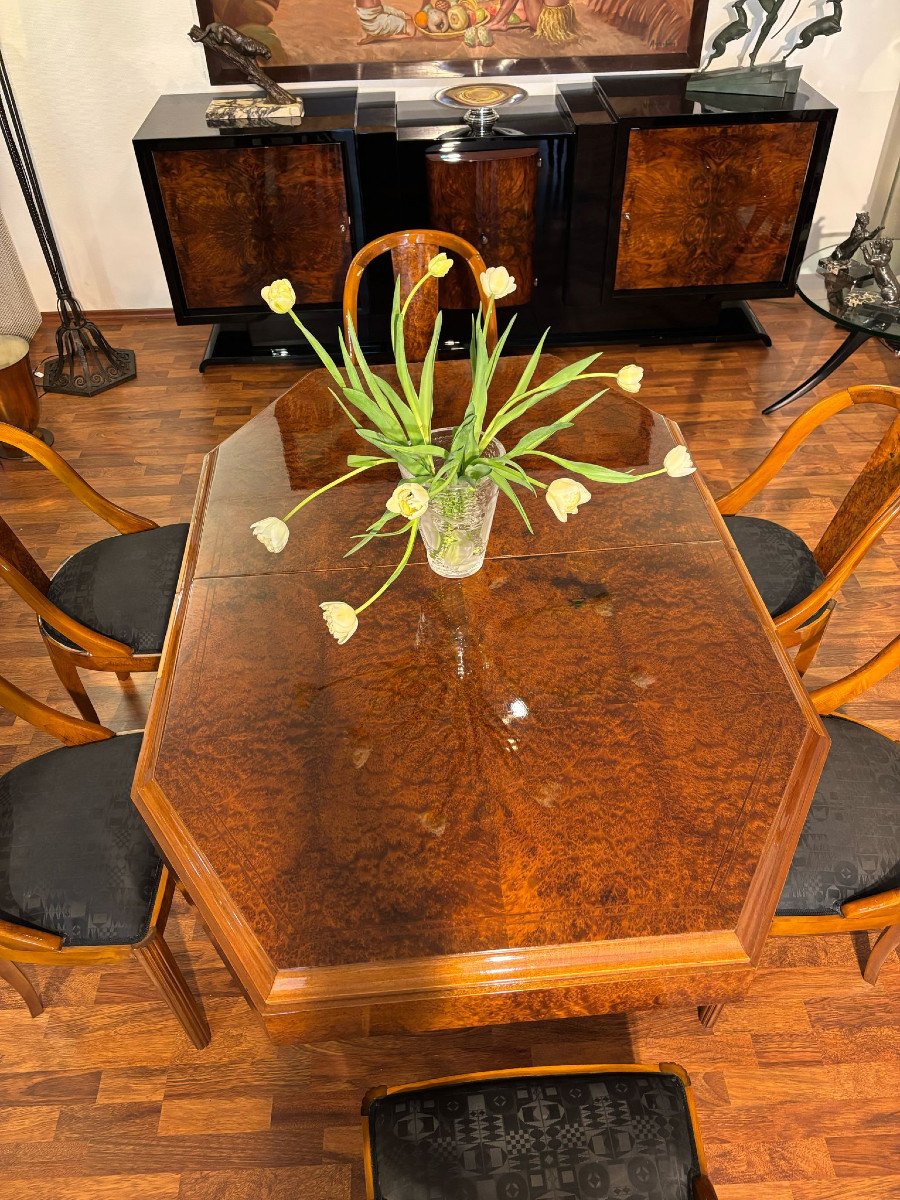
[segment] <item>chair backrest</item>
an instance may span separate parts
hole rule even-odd
[[[814,554],[820,568],[826,577],[846,552],[863,537],[873,542],[900,511],[900,414],[893,420],[842,502],[821,538]],[[852,387],[827,397],[815,404],[792,423],[759,466],[740,484],[717,501],[718,511],[729,515],[739,512],[779,471],[814,430],[831,417],[855,405],[878,404],[900,413],[900,388],[880,385]]]
[[[61,712],[39,701],[4,678],[0,675],[0,705],[39,729],[49,733],[69,745],[79,745],[108,739],[114,736],[113,731],[101,726]]]
[[[827,574],[846,550],[852,545],[881,510],[895,500],[900,501],[900,388],[871,386],[846,389],[852,404],[878,403],[894,408],[898,412],[842,502],[821,538],[815,552],[815,558],[821,570]]]
[[[5,520],[0,516],[0,579],[7,583],[51,626],[86,651],[118,655],[130,655],[130,648],[91,630],[57,608],[47,597],[50,581],[46,573]],[[78,500],[120,533],[132,533],[156,528],[155,522],[119,507],[95,490],[56,452],[39,439],[15,426],[0,422],[0,442],[22,450],[52,473]]]
[[[840,679],[812,691],[810,695],[816,710],[822,715],[828,715],[844,704],[848,703],[884,679],[895,670],[900,669],[900,633],[895,638],[867,662]]]
[[[405,300],[415,283],[426,273],[428,262],[443,249],[463,259],[472,272],[483,312],[487,311],[489,299],[481,285],[481,274],[487,269],[483,258],[474,246],[456,235],[439,231],[417,229],[397,232],[374,240],[359,251],[350,264],[343,294],[343,315],[346,340],[349,348],[348,328],[350,323],[358,330],[358,298],[361,281],[366,268],[374,259],[387,252],[391,253],[394,276],[399,277],[401,301]],[[437,278],[426,282],[413,299],[404,324],[407,361],[422,362],[427,355],[439,306],[439,290]],[[497,340],[496,311],[492,309],[486,336],[489,349],[493,350]]]

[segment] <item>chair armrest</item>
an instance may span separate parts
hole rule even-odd
[[[63,941],[61,936],[15,924],[15,923],[0,919],[0,949],[11,953],[43,951],[55,952],[61,948]]]
[[[848,703],[885,678],[894,670],[900,667],[900,634],[865,664],[838,681],[811,691],[810,695],[817,712],[821,715],[828,715],[844,704]]]
[[[92,511],[121,533],[139,532],[157,527],[155,522],[121,508],[95,490],[55,451],[39,439],[14,426],[0,422],[0,443],[11,445],[25,452],[47,469],[79,500]]]
[[[867,918],[871,916],[877,918],[884,916],[886,920],[892,916],[900,920],[900,888],[895,888],[867,898],[845,902],[841,907],[841,912],[844,917],[851,918]]]
[[[722,515],[735,515],[773,479],[812,432],[831,416],[851,406],[855,401],[850,392],[845,390],[829,397],[814,406],[795,420],[753,472],[741,483],[717,500],[717,507]]]
[[[133,653],[131,647],[91,630],[63,612],[28,580],[8,559],[0,554],[0,576],[32,609],[37,615],[70,640],[85,651],[122,658],[131,657]]]
[[[111,738],[115,733],[105,727],[66,714],[36,700],[0,675],[0,705],[34,726],[56,737],[68,745],[82,745]]]

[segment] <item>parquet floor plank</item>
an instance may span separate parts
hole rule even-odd
[[[208,940],[196,913],[177,895],[169,928],[173,949],[201,996],[214,1036],[207,1051],[195,1051],[135,965],[85,971],[31,968],[47,1010],[33,1022],[10,991],[0,986],[0,1200],[303,1200],[361,1200],[358,1103],[371,1084],[501,1067],[565,1062],[680,1061],[691,1073],[719,1200],[900,1200],[900,958],[894,956],[873,989],[858,970],[871,936],[771,941],[746,1003],[729,1006],[714,1032],[701,1028],[691,1008],[415,1036],[273,1047]],[[47,395],[42,419],[56,434],[58,448],[96,486],[122,504],[162,522],[189,519],[203,455],[297,380],[295,367],[195,369],[207,333],[162,318],[103,322],[107,337],[138,352],[138,380],[88,401]],[[835,349],[841,336],[798,301],[772,301],[755,306],[776,339],[771,351],[757,346],[608,347],[607,363],[640,362],[647,370],[642,400],[677,420],[715,493],[742,479],[807,403],[850,383],[900,383],[900,361],[872,341],[810,398],[767,420],[760,409]],[[818,433],[750,511],[782,521],[812,542],[821,533],[887,422],[886,413],[841,414]],[[846,588],[809,681],[820,684],[853,667],[885,643],[900,626],[900,526],[890,531]],[[0,509],[49,568],[104,533],[104,527],[33,464],[0,464]],[[0,669],[44,700],[69,707],[42,650],[30,613],[9,591],[0,594]],[[102,719],[118,730],[141,728],[153,686],[153,677],[134,676],[127,685],[98,674],[87,682]],[[854,703],[848,711],[900,738],[900,675]],[[55,744],[0,712],[0,771]],[[35,361],[50,350],[46,328]]]

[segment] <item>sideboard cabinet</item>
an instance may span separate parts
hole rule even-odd
[[[556,341],[769,339],[746,301],[791,294],[811,226],[836,114],[835,108],[806,85],[785,100],[687,95],[684,76],[623,76],[560,86],[503,112],[493,135],[473,138],[454,112],[432,101],[405,101],[400,94],[339,89],[304,94],[307,115],[299,128],[210,130],[204,118],[209,95],[162,96],[135,139],[135,149],[178,322],[216,324],[202,367],[208,362],[309,356],[283,320],[273,319],[259,300],[259,288],[275,277],[291,277],[307,322],[333,346],[345,270],[354,252],[374,237],[408,227],[435,227],[459,234],[476,244],[489,264],[505,264],[517,278],[517,290],[502,307],[501,320],[518,315],[511,348],[531,341],[549,326]],[[361,337],[373,355],[387,350],[391,281],[386,259],[369,271],[360,312]],[[447,311],[444,352],[463,351],[475,297],[468,281],[456,272],[441,283],[441,304]]]

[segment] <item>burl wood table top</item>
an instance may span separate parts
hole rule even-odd
[[[249,534],[252,520],[285,513],[314,488],[347,470],[345,456],[366,451],[330,396],[325,372],[313,372],[208,456],[136,782],[135,799],[222,951],[269,1025],[309,1032],[318,1016],[329,1029],[427,1028],[735,995],[749,983],[827,747],[826,739],[701,480],[662,477],[623,487],[588,485],[594,498],[563,526],[540,497],[528,501],[535,537],[501,496],[485,568],[467,581],[442,580],[428,569],[423,548],[385,597],[362,615],[358,633],[342,648],[328,635],[318,604],[334,598],[358,605],[380,585],[399,557],[399,539],[378,540],[348,560],[349,540],[379,514],[398,477],[388,466],[358,477],[300,511],[285,552],[273,556]],[[554,453],[622,468],[657,466],[679,436],[675,426],[632,399],[611,392],[554,441]],[[449,424],[466,402],[467,362],[438,364],[436,408]],[[591,393],[581,384],[540,405],[514,432],[547,423]],[[510,358],[497,373],[497,402],[507,396],[524,363]],[[548,462],[533,473],[546,481],[565,473]]]

